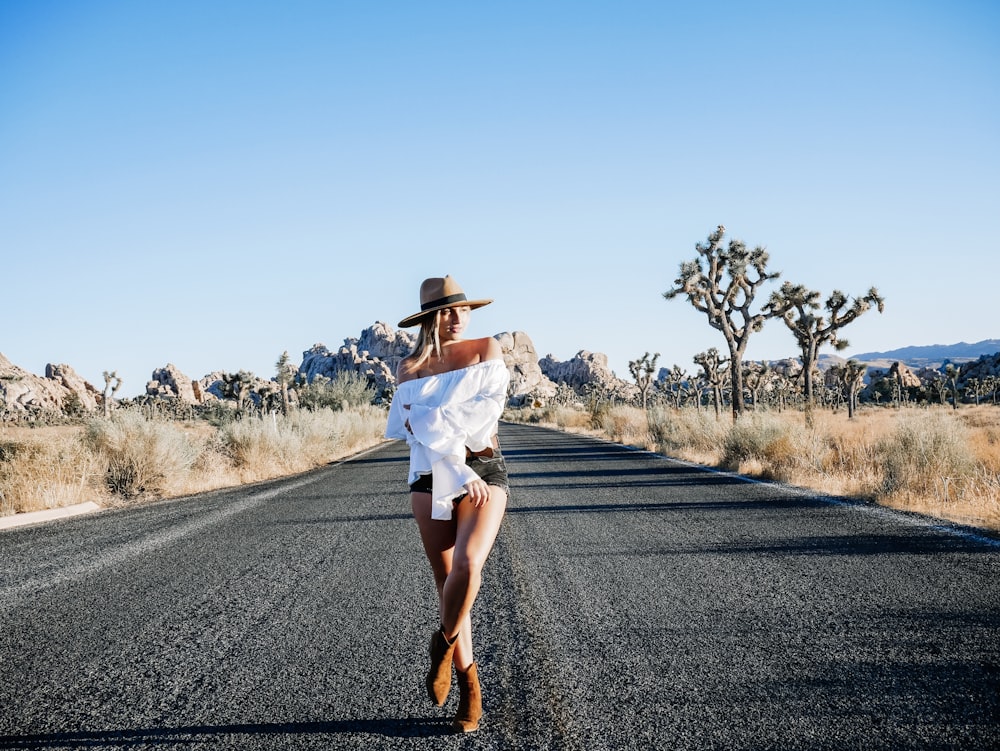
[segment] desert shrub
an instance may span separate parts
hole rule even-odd
[[[601,430],[605,423],[611,405],[605,401],[593,400],[588,403],[589,427],[594,429]]]
[[[553,426],[570,431],[586,431],[591,430],[592,414],[581,406],[575,406],[559,403],[549,403],[540,407],[518,407],[505,409],[501,419],[510,422]]]
[[[970,452],[970,439],[964,426],[950,414],[939,411],[930,411],[918,414],[908,414],[901,416],[893,433],[881,443],[880,450],[884,472],[881,494],[888,496],[899,494],[926,494],[933,489],[933,493],[939,500],[948,501],[961,494],[966,484],[976,475],[976,464]]]
[[[145,417],[141,409],[116,410],[111,419],[92,419],[82,427],[17,429],[30,438],[10,439],[0,434],[0,515],[74,504],[89,500],[120,502],[174,496],[267,479],[313,468],[381,442],[385,427],[386,410],[365,405],[335,412],[327,408],[315,411],[299,410],[284,418],[278,414],[239,418],[229,409],[222,427],[214,427],[205,421],[181,422]]]
[[[333,379],[318,375],[309,383],[298,387],[298,402],[301,407],[314,411],[325,408],[335,411],[370,405],[377,394],[365,378],[351,371],[339,371]]]
[[[711,411],[705,410],[683,409],[679,410],[667,407],[657,406],[648,411],[648,428],[651,437],[660,452],[671,455],[708,456],[718,454],[729,425],[728,421],[717,420]]]
[[[213,400],[199,406],[197,410],[198,417],[216,428],[220,428],[233,422],[240,416],[234,405],[222,400]]]
[[[555,405],[549,409],[549,421],[562,429],[585,429],[590,425],[591,417],[588,413],[581,409],[572,406],[562,405]]]
[[[180,427],[168,421],[147,419],[137,410],[115,412],[110,419],[92,419],[85,425],[84,443],[100,460],[106,485],[113,493],[126,499],[147,495],[161,495],[167,493],[173,485],[184,482],[201,450]]]
[[[721,466],[738,471],[745,462],[758,464],[761,476],[771,479],[784,479],[790,469],[802,461],[803,449],[810,444],[804,428],[790,423],[768,412],[753,412],[744,414],[731,426],[722,442]]]
[[[647,447],[650,443],[650,434],[647,413],[639,407],[620,405],[608,405],[597,412],[593,412],[591,416],[592,426],[600,431],[612,441],[629,445]]]
[[[219,428],[219,440],[225,452],[238,468],[251,468],[257,476],[272,476],[283,471],[302,471],[378,441],[384,433],[386,412],[376,407],[365,405],[337,411],[327,408],[295,411],[284,417],[276,414],[230,422]]]
[[[334,456],[325,456],[326,460],[341,457],[361,449],[378,443],[383,440],[386,425],[387,409],[369,404],[362,404],[339,412],[331,413],[322,427],[324,431],[330,431],[336,440],[333,449]]]
[[[94,497],[90,487],[96,468],[93,459],[73,435],[0,442],[0,515],[54,508],[83,502]]]
[[[289,461],[294,459],[301,446],[299,438],[288,426],[286,420],[279,420],[275,416],[262,419],[251,417],[227,422],[219,427],[219,440],[224,449],[225,453],[236,467],[251,467],[258,471],[264,471],[264,467],[278,469],[287,467]]]

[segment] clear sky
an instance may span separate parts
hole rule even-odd
[[[693,355],[726,342],[686,301],[661,298],[695,249],[720,222],[749,245],[765,245],[780,279],[858,296],[875,284],[886,298],[886,312],[870,312],[844,331],[852,353],[998,337],[1000,176],[1000,4],[992,0],[844,0],[840,2],[452,2],[0,0],[0,353],[37,375],[51,362],[68,364],[100,388],[103,370],[118,370],[124,397],[141,393],[154,368],[173,363],[191,377],[246,368],[268,378],[285,349],[295,363],[317,341],[334,348],[377,321],[395,322],[418,309],[418,285],[427,276],[453,275],[471,296],[497,300],[473,315],[470,335],[527,331],[540,354],[567,360],[580,350],[606,353],[618,376],[629,378],[627,362],[650,350],[694,373]],[[795,341],[778,321],[751,339],[749,358],[795,356]]]

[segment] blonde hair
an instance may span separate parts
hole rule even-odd
[[[441,357],[441,348],[438,323],[441,311],[439,310],[421,320],[419,333],[413,349],[406,359],[411,360],[409,364],[412,369],[417,369],[433,355]]]

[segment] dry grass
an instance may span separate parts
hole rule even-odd
[[[0,431],[0,515],[72,505],[90,500],[105,500],[108,494],[100,491],[94,492],[93,479],[98,471],[97,459],[85,449],[79,438],[80,429],[62,426],[36,429],[18,428]]]
[[[660,452],[700,464],[721,467],[747,475],[780,481],[834,495],[853,497],[1000,531],[1000,409],[990,405],[960,408],[862,409],[852,421],[843,413],[817,412],[810,428],[799,411],[748,413],[734,425],[726,414],[718,421],[710,410],[656,408],[647,412],[631,407],[605,407],[593,412],[567,406],[507,412],[506,419],[544,424],[568,431],[601,435],[618,442]],[[380,443],[386,418],[383,409],[363,407],[334,412],[328,409],[233,422],[217,429],[203,422],[188,423],[144,418],[136,413],[118,413],[111,421],[93,420],[86,427],[0,428],[0,515],[96,501],[102,505],[129,503],[144,499],[173,497],[301,472]]]
[[[93,419],[83,427],[23,428],[0,428],[0,515],[48,509],[94,500],[104,506],[180,496],[288,475],[312,469],[383,441],[385,411],[367,406],[334,412],[328,409],[297,412],[287,417],[274,416],[234,421],[217,429],[203,422],[180,422],[163,419],[148,419],[137,412],[117,412],[111,420]]]
[[[579,424],[598,425],[601,434],[614,441],[657,451],[703,465],[719,467],[750,476],[784,482],[831,495],[854,497],[987,529],[1000,530],[1000,410],[990,404],[956,410],[937,408],[874,408],[860,410],[853,421],[845,413],[817,412],[810,428],[799,411],[747,413],[734,425],[727,414],[717,421],[712,410],[654,408],[647,413],[637,408],[617,407],[601,410],[599,416],[580,410]],[[561,424],[541,419],[532,420],[570,430],[573,421],[561,416]],[[524,419],[524,412],[510,411],[506,417],[515,420]]]

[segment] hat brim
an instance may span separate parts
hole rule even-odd
[[[399,321],[398,326],[402,328],[413,326],[419,323],[425,318],[440,310],[455,307],[461,307],[466,306],[473,310],[488,305],[494,301],[491,299],[474,300],[455,302],[434,307],[409,316]]]

